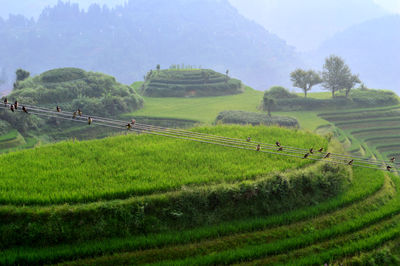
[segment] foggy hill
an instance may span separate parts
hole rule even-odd
[[[8,80],[12,80],[15,69],[21,67],[33,73],[40,73],[51,68],[64,67],[77,67],[102,72],[116,76],[119,81],[127,83],[143,79],[143,75],[158,64],[165,68],[172,64],[182,63],[209,68],[222,72],[229,69],[232,76],[241,79],[246,83],[260,89],[264,89],[275,84],[289,84],[288,73],[300,63],[295,53],[294,49],[259,25],[243,17],[225,0],[177,0],[172,2],[160,0],[131,0],[128,4],[111,9],[97,5],[90,6],[87,12],[80,9],[77,4],[72,4],[59,2],[56,6],[44,10],[37,21],[20,16],[12,16],[6,20],[0,20],[0,34],[2,38],[0,45],[0,68],[6,68]]]
[[[286,40],[289,44],[293,45],[301,51],[309,51],[317,48],[322,42],[331,37],[336,33],[356,24],[388,14],[388,12],[383,9],[372,0],[304,0],[300,1],[286,0],[254,0],[250,1],[236,0],[229,0],[243,15],[254,20],[273,33]]]
[[[322,45],[317,52],[308,55],[314,58],[314,64],[321,66],[325,57],[330,54],[335,54],[344,58],[354,73],[359,73],[361,80],[365,82],[366,86],[374,88],[395,90],[398,94],[400,91],[400,77],[399,73],[400,59],[399,46],[400,48],[400,15],[393,15],[367,21],[349,28],[344,31],[337,34]]]

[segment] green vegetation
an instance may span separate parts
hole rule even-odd
[[[296,94],[290,93],[287,91],[278,94],[267,90],[264,95],[263,106],[264,111],[268,109],[268,103],[267,99],[273,98],[275,102],[274,107],[274,111],[282,111],[315,110],[324,111],[333,109],[335,110],[340,109],[345,110],[354,108],[377,107],[397,105],[399,102],[397,95],[393,92],[380,90],[369,90],[353,89],[347,97],[338,93],[335,98],[330,99],[320,98],[320,99],[308,97],[300,97]]]
[[[135,136],[111,138],[100,141],[84,142],[74,142],[70,141],[52,146],[0,156],[1,165],[7,165],[9,174],[0,179],[0,202],[14,204],[69,202],[83,202],[101,199],[123,198],[131,196],[176,189],[184,185],[252,179],[265,173],[304,166],[308,162],[292,158],[283,158],[270,155],[240,150],[234,151],[223,147],[146,135]],[[316,136],[279,128],[226,126],[199,128],[195,131],[238,138],[245,140],[249,136],[256,140],[268,143],[273,143],[277,140],[285,141],[286,145],[306,147],[313,146],[326,146],[326,140]],[[19,164],[24,161],[24,168]],[[243,161],[244,156],[249,159]]]
[[[293,83],[293,86],[296,87],[301,88],[304,92],[304,97],[307,97],[308,90],[309,92],[313,86],[322,83],[322,79],[318,73],[312,70],[304,71],[306,70],[298,69],[294,70],[296,71],[291,72],[290,76]]]
[[[331,92],[333,98],[335,97],[335,93],[340,91],[344,91],[346,99],[347,98],[352,88],[357,84],[361,83],[360,79],[359,79],[358,75],[353,75],[348,65],[344,61],[341,57],[335,55],[331,55],[325,59],[325,62],[323,66],[322,76],[323,86],[327,90]]]
[[[254,90],[247,86],[242,94],[226,96],[194,98],[163,98],[143,97],[145,102],[144,108],[127,115],[127,117],[136,116],[173,118],[182,119],[195,120],[204,123],[212,124],[219,113],[220,112],[226,110],[238,110],[256,112],[258,107],[261,103],[263,92]],[[136,82],[136,86],[140,85]]]
[[[0,252],[0,263],[54,263],[66,260],[74,260],[81,258],[105,255],[107,256],[77,261],[80,264],[138,264],[159,262],[163,261],[168,264],[177,264],[183,258],[182,264],[227,263],[250,261],[257,258],[264,258],[262,264],[269,263],[276,261],[280,254],[288,254],[291,250],[295,251],[309,245],[318,245],[318,240],[329,237],[333,245],[350,231],[357,232],[357,228],[363,228],[374,227],[374,223],[368,222],[369,217],[365,219],[361,218],[369,212],[378,212],[379,208],[392,201],[393,190],[387,178],[383,186],[384,175],[380,172],[375,172],[368,170],[354,169],[354,181],[348,189],[336,197],[315,206],[299,209],[280,215],[225,222],[218,225],[209,226],[175,232],[170,232],[125,238],[121,238],[70,245],[61,245],[53,247],[35,248],[14,248]],[[294,259],[287,256],[280,256],[280,262],[288,262]],[[322,242],[318,247],[320,251],[330,249]],[[364,223],[351,223],[355,219],[362,219]],[[382,218],[381,222],[385,223],[386,218]],[[338,224],[335,229],[331,224]],[[262,249],[267,244],[270,248]],[[270,252],[271,256],[264,257]],[[248,253],[244,252],[248,246]]]
[[[393,107],[363,109],[358,111],[348,112],[336,112],[319,114],[321,117],[333,123],[341,129],[339,134],[349,140],[348,150],[353,153],[366,156],[389,159],[394,156],[399,156],[398,147],[400,144],[398,136],[398,130],[400,126],[400,114],[398,106],[391,106]]]
[[[108,116],[113,116],[132,111],[142,108],[143,100],[131,87],[116,82],[115,78],[104,74],[89,72],[74,68],[62,68],[48,71],[34,77],[19,81],[8,98],[11,100],[17,100],[24,103],[35,105],[50,105],[53,109],[55,105],[61,105],[63,109],[72,111],[80,108],[87,113]]]
[[[141,89],[141,94],[145,96],[154,97],[195,97],[218,96],[236,94],[241,93],[243,90],[241,81],[229,77],[228,74],[224,75],[208,69],[196,70],[198,69],[189,69],[181,70],[170,69],[166,70],[149,71],[145,77],[145,81]]]
[[[240,111],[224,111],[219,113],[216,119],[216,123],[235,124],[269,125],[275,125],[289,127],[298,127],[299,125],[298,121],[294,118],[285,116],[277,116],[269,117],[268,115],[260,113]]]

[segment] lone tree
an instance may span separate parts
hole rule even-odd
[[[319,74],[312,70],[306,71],[301,69],[297,69],[290,74],[291,78],[292,83],[293,81],[293,86],[296,87],[300,88],[304,91],[305,97],[307,97],[307,93],[313,86],[321,83],[322,81],[321,76],[320,78]]]
[[[270,98],[266,96],[265,95],[263,100],[264,102],[264,110],[266,109],[268,113],[268,116],[271,117],[271,112],[275,104],[275,102],[273,98]]]
[[[19,82],[17,81],[22,81],[29,77],[30,76],[30,72],[27,71],[22,69],[18,69],[16,72],[16,81]]]
[[[358,76],[352,74],[349,67],[345,64],[343,59],[338,56],[332,55],[330,57],[326,58],[323,67],[322,77],[323,81],[323,86],[332,93],[332,98],[336,97],[335,96],[335,92],[345,89],[346,91],[346,98],[351,90],[356,83],[360,83]]]
[[[156,68],[159,73],[160,70],[160,64],[157,64]]]

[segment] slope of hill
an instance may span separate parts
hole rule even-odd
[[[224,75],[215,71],[206,69],[176,70],[169,69],[169,70],[152,71],[148,72],[146,79],[141,88],[141,94],[146,96],[155,97],[193,97],[218,96],[236,94],[243,92],[243,87],[242,82],[236,79],[232,79],[228,75]]]
[[[400,93],[400,78],[398,74],[398,67],[400,60],[400,53],[397,51],[400,46],[400,15],[394,15],[390,16],[386,16],[364,22],[349,28],[335,35],[330,39],[323,43],[316,53],[309,54],[308,57],[315,58],[314,64],[320,66],[324,58],[331,54],[335,54],[343,57],[354,73],[359,73],[361,79],[368,87],[380,89],[389,89]]]
[[[197,65],[223,72],[227,69],[236,77],[257,88],[264,88],[275,83],[281,83],[288,80],[288,73],[297,65],[298,59],[293,48],[287,46],[285,42],[267,31],[259,25],[244,18],[227,1],[205,0],[176,1],[170,2],[159,0],[132,0],[123,6],[119,6],[112,10],[93,5],[89,8],[88,12],[80,11],[78,5],[59,2],[57,6],[45,9],[37,21],[32,21],[20,16],[14,16],[5,21],[0,21],[0,33],[2,40],[0,47],[1,67],[6,67],[9,78],[17,68],[22,67],[34,73],[39,73],[47,69],[59,67],[72,66],[111,74],[126,83],[141,79],[146,71],[159,63],[162,67],[181,63]]]

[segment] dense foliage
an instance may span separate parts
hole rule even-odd
[[[93,114],[110,116],[133,111],[142,107],[143,103],[143,99],[130,87],[116,82],[115,78],[107,75],[91,72],[85,72],[84,70],[73,68],[63,68],[47,71],[40,75],[18,82],[12,93],[8,96],[10,100],[17,100],[24,103],[35,105],[49,105],[53,107],[59,105],[66,110],[76,110],[79,108],[87,113]]]
[[[223,111],[218,114],[216,119],[216,123],[237,124],[268,125],[275,125],[289,127],[298,127],[299,125],[298,121],[294,118],[285,116],[274,116],[270,117],[264,113],[249,112],[241,111]]]
[[[359,108],[366,107],[377,107],[395,105],[399,103],[398,97],[394,92],[382,90],[374,90],[370,89],[366,90],[357,89],[353,89],[349,94],[348,98],[341,94],[338,94],[334,99],[320,99],[300,97],[286,97],[284,93],[276,94],[272,94],[268,91],[265,92],[263,103],[263,109],[267,110],[267,105],[264,99],[269,99],[265,96],[273,95],[275,101],[274,108],[275,111],[287,111],[310,110],[337,109]]]
[[[242,82],[238,80],[230,78],[228,75],[224,75],[208,69],[194,70],[173,70],[154,71],[151,70],[146,76],[146,79],[141,89],[141,93],[146,96],[155,97],[193,97],[216,96],[235,94],[243,92]]]

